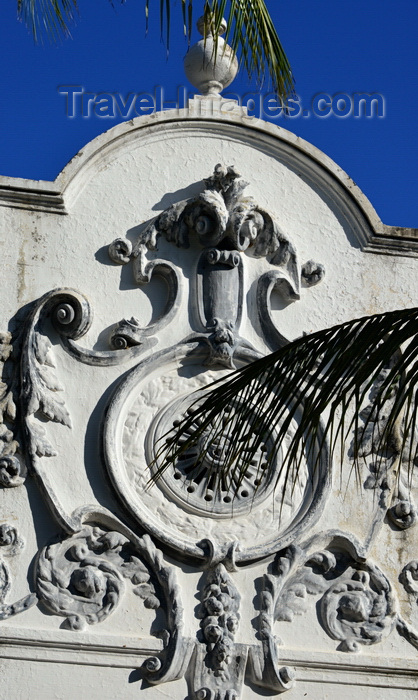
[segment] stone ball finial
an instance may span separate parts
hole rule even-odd
[[[190,48],[184,59],[184,67],[187,79],[200,91],[203,96],[219,96],[221,91],[232,83],[238,71],[238,61],[232,49],[219,35],[225,33],[228,24],[223,18],[216,40],[213,36],[210,25],[206,24],[206,37],[198,42]],[[197,27],[201,35],[205,36],[205,19],[202,15],[197,22]],[[215,39],[217,44],[215,57]]]
[[[205,24],[206,26],[206,36],[212,35],[212,28],[210,22],[209,23],[203,15],[197,21],[196,25],[198,30],[200,34],[204,37],[205,33]],[[226,18],[222,18],[218,32],[218,36],[225,34],[228,25],[225,19]]]

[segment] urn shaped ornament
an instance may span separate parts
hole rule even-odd
[[[200,91],[203,96],[218,96],[220,92],[232,83],[238,71],[238,60],[233,50],[220,36],[214,37],[211,26],[207,24],[205,32],[205,20],[202,16],[197,23],[198,30],[204,38],[190,48],[184,59],[184,67],[187,79]],[[218,34],[224,34],[227,28],[226,22],[223,18]]]

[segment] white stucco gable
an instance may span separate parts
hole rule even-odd
[[[225,700],[273,697],[284,691],[291,700],[326,697],[401,700],[416,696],[418,634],[415,483],[408,489],[372,483],[371,458],[356,486],[348,447],[341,461],[318,441],[318,469],[304,460],[299,484],[280,507],[285,486],[268,483],[257,489],[258,471],[250,472],[236,499],[211,491],[211,469],[222,460],[222,452],[195,470],[177,465],[156,485],[149,488],[149,475],[159,438],[189,410],[193,391],[299,336],[358,317],[416,305],[418,230],[384,226],[367,198],[337,165],[314,147],[282,128],[251,118],[229,101],[195,98],[187,110],[163,112],[118,125],[87,144],[52,182],[0,178],[0,245],[3,267],[0,319],[0,366],[3,370],[0,446],[0,639],[5,696],[47,698],[159,698]]]

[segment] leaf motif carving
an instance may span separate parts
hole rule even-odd
[[[294,557],[280,557],[278,568],[286,578],[280,596],[278,596],[274,615],[276,620],[285,621],[292,621],[295,615],[303,614],[307,609],[309,595],[318,595],[323,593],[329,585],[329,581],[323,575],[332,572],[336,565],[335,557],[329,552],[317,552],[309,557],[303,562],[302,550],[295,548]]]
[[[5,602],[6,597],[11,588],[11,579],[9,570],[4,561],[0,560],[0,621],[7,619],[26,610],[36,604],[37,600],[36,594],[31,593],[20,599],[10,604]],[[0,527],[0,547],[6,548],[5,556],[14,556],[24,545],[23,540],[20,539],[15,528],[9,525],[5,524]]]
[[[20,425],[15,397],[18,393],[18,378],[19,374],[17,364],[14,360],[13,352],[12,335],[8,332],[0,332],[0,485],[4,487],[14,487],[22,484],[26,474],[25,464],[15,455],[20,447]],[[13,424],[9,430],[9,423]]]
[[[52,372],[47,369],[40,366],[38,369],[38,375],[41,381],[45,386],[45,387],[51,391],[63,391],[63,388],[56,378]]]
[[[60,423],[67,426],[67,427],[71,428],[71,420],[68,412],[63,403],[59,402],[50,396],[45,395],[40,398],[39,407],[43,414],[52,421]]]
[[[43,322],[46,315],[58,333],[69,342],[82,336],[90,326],[91,318],[89,306],[85,297],[70,289],[56,289],[42,296],[32,307],[26,319],[14,336],[7,332],[0,332],[0,485],[8,487],[21,485],[26,475],[26,465],[15,454],[17,450],[25,451],[36,473],[36,458],[56,456],[56,451],[47,438],[43,424],[45,419],[71,428],[71,418],[64,401],[58,394],[64,390],[57,375],[52,343],[43,331]],[[13,430],[9,430],[6,420],[14,423]]]
[[[264,589],[261,597],[260,632],[265,639],[269,640],[273,638],[274,621],[292,622],[295,615],[303,614],[308,608],[309,596],[322,596],[319,600],[321,613],[319,619],[324,629],[331,638],[340,641],[339,649],[347,652],[358,651],[362,645],[368,645],[380,642],[393,628],[396,617],[395,603],[390,584],[384,574],[373,563],[361,562],[348,551],[341,550],[341,540],[337,546],[308,555],[302,549],[292,546],[278,554],[274,568],[274,575],[264,575]],[[404,579],[409,574],[403,572]]]
[[[41,426],[33,425],[32,423],[31,428],[32,446],[36,455],[40,457],[52,457],[57,455],[55,450],[45,436],[45,432]]]
[[[30,438],[30,449],[32,454],[41,457],[47,457],[56,456],[56,451],[45,436],[45,431],[42,426],[35,422],[36,414],[40,413],[50,421],[62,424],[70,429],[72,425],[70,415],[63,400],[56,393],[64,391],[56,375],[54,359],[50,340],[38,330],[33,330],[30,325],[28,332],[28,339],[22,359],[23,367],[25,371],[22,389],[23,409],[26,420],[26,425]]]
[[[52,368],[56,368],[51,354],[51,344],[48,338],[40,333],[35,331],[33,342],[34,354],[36,359],[38,363],[42,365],[46,365]]]

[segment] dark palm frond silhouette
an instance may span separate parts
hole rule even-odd
[[[199,394],[181,423],[164,436],[154,463],[152,480],[156,481],[167,468],[192,451],[200,462],[213,445],[222,446],[222,457],[211,479],[218,490],[227,483],[232,493],[236,495],[247,471],[259,460],[263,478],[291,486],[297,482],[302,455],[313,460],[319,460],[318,446],[328,445],[332,455],[338,444],[350,442],[350,453],[355,469],[359,471],[364,454],[363,443],[373,432],[374,452],[378,457],[377,470],[389,454],[412,467],[417,455],[418,314],[418,308],[413,308],[361,318],[302,337],[216,382]],[[275,455],[281,449],[284,456],[278,471]],[[259,449],[264,449],[261,466]],[[270,444],[267,454],[265,444]]]
[[[181,9],[184,34],[190,43],[195,16],[194,11],[204,15],[206,31],[210,31],[216,36],[219,32],[223,17],[226,17],[228,26],[225,38],[239,58],[250,76],[255,75],[261,83],[266,76],[270,77],[274,89],[284,102],[294,90],[294,82],[291,69],[270,14],[266,6],[265,0],[183,0],[179,3],[168,0],[143,0],[147,25],[153,14],[158,14],[162,32],[167,50],[169,49],[173,6]],[[54,42],[70,35],[70,28],[79,15],[78,0],[17,0],[18,17],[27,25],[36,41],[41,42],[45,36]],[[109,0],[113,5],[116,0]]]

